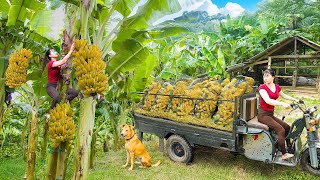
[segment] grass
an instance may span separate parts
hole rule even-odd
[[[3,180],[7,180],[22,179],[23,175],[24,175],[25,163],[22,158],[12,158],[14,159],[8,158],[2,158],[4,159],[0,159],[0,179]]]
[[[245,180],[282,179],[302,179],[315,180],[319,178],[301,170],[299,167],[293,168],[277,165],[267,164],[260,162],[247,159],[242,155],[235,156],[226,151],[212,148],[202,147],[195,148],[194,157],[194,161],[188,165],[172,162],[167,155],[158,151],[158,139],[153,135],[150,141],[144,143],[150,154],[154,162],[161,159],[161,163],[159,167],[153,167],[146,169],[140,169],[136,163],[133,171],[128,171],[127,168],[122,167],[126,160],[126,153],[124,149],[116,151],[110,151],[106,153],[100,152],[98,154],[94,169],[90,170],[89,180],[133,180],[137,179],[142,180],[177,180],[181,179],[186,180],[226,179],[234,180],[247,179]],[[25,167],[25,163],[22,158],[16,157],[18,158],[4,158],[0,159],[0,180],[17,180],[22,179]],[[45,162],[38,162],[42,160],[37,160],[37,179],[44,179],[46,166]],[[69,166],[67,177],[71,180],[72,166]]]
[[[232,179],[230,180],[251,179],[306,179],[310,180],[319,178],[301,170],[300,168],[293,168],[277,165],[267,164],[260,162],[247,159],[242,155],[235,156],[226,151],[205,147],[201,147],[195,148],[194,162],[189,165],[172,162],[167,155],[157,151],[158,143],[157,139],[154,137],[152,141],[144,142],[152,157],[155,163],[159,158],[162,162],[159,167],[153,167],[146,169],[140,169],[136,163],[133,171],[128,171],[127,168],[122,167],[126,160],[126,154],[125,150],[116,151],[111,151],[105,154],[100,153],[94,169],[90,171],[90,180],[110,179],[141,179],[146,180],[150,179],[163,180],[173,180],[178,179],[189,180],[197,179],[201,180],[212,179]]]

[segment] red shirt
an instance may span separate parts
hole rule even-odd
[[[275,84],[275,88],[276,88],[275,92],[272,92],[266,84],[262,84],[261,86],[260,84],[259,91],[262,89],[266,90],[266,91],[268,94],[270,98],[270,99],[274,99],[274,100],[278,99],[278,98],[280,95],[281,87],[279,85]],[[260,109],[262,109],[268,111],[274,111],[274,106],[272,105],[267,104],[261,96],[260,97]]]
[[[60,67],[52,67],[52,65],[54,61],[50,61],[48,64],[48,82],[52,82],[54,83],[58,82],[58,81],[60,74]]]

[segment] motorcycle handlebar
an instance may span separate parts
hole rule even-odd
[[[312,113],[318,110],[317,106],[311,107],[312,108],[307,108],[304,101],[301,99],[300,98],[298,103],[296,102],[292,102],[290,105],[294,110],[298,108],[305,113]],[[304,105],[305,107],[304,109],[301,105]]]

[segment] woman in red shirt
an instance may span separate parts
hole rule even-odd
[[[53,49],[49,49],[46,53],[43,63],[43,70],[47,64],[48,70],[48,75],[47,92],[48,94],[53,100],[50,108],[52,109],[59,103],[61,99],[58,91],[57,90],[57,86],[60,74],[61,66],[65,64],[70,57],[74,49],[74,44],[72,44],[72,45],[69,52],[68,53],[63,59],[58,61],[57,59],[58,57],[58,53]],[[76,97],[78,96],[78,91],[68,87],[66,94],[66,98],[68,102],[72,100]]]
[[[287,153],[285,146],[285,138],[288,134],[290,130],[290,126],[288,124],[274,116],[274,106],[278,105],[283,107],[287,109],[290,108],[290,104],[285,103],[277,100],[279,96],[280,96],[286,99],[299,102],[298,100],[291,97],[283,93],[280,86],[274,83],[275,73],[272,69],[268,69],[264,71],[263,78],[264,84],[260,85],[259,89],[260,99],[260,109],[258,113],[258,121],[265,124],[276,132],[278,136],[278,143],[281,149],[282,155],[282,159],[286,159],[290,158],[294,156],[293,154]]]

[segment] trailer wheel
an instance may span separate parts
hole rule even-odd
[[[173,135],[169,137],[167,141],[166,146],[167,153],[171,160],[176,162],[187,163],[191,162],[193,159],[193,149],[187,141],[182,137],[178,135]]]

